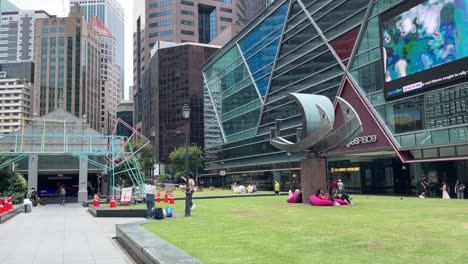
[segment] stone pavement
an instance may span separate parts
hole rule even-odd
[[[24,264],[28,263],[49,264],[61,263],[70,264],[78,263],[83,264],[93,263],[100,264],[115,264],[134,263],[123,250],[116,240],[111,239],[115,236],[115,224],[137,222],[136,218],[95,218],[90,215],[85,208],[78,204],[66,204],[63,208],[57,204],[51,204],[44,206],[34,207],[32,213],[28,214],[22,213],[5,223],[0,225],[0,264]]]

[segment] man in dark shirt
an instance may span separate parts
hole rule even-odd
[[[421,180],[420,186],[421,185],[422,192],[419,197],[421,198],[425,198],[426,196],[428,185],[429,185],[427,181],[425,176],[423,176]]]

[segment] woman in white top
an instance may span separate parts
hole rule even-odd
[[[450,196],[449,196],[446,182],[444,180],[443,184],[443,187],[441,188],[442,192],[442,198],[445,199],[450,199]]]

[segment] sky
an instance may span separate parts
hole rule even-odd
[[[133,24],[135,24],[130,21],[133,21],[133,0],[116,0],[121,3],[121,4],[124,9],[125,13],[125,85],[125,98],[128,99],[128,87],[133,85],[133,32]],[[19,8],[23,10],[44,10],[51,15],[56,15],[60,17],[67,16],[69,11],[69,0],[10,0],[10,2],[14,4]]]

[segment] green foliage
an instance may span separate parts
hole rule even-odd
[[[0,170],[0,197],[8,196],[12,196],[13,202],[18,203],[22,202],[25,195],[27,191],[27,182],[25,178],[20,173],[11,171],[11,167],[9,165],[8,167]],[[6,160],[0,158],[0,165]]]
[[[173,168],[176,173],[176,178],[181,175],[185,175],[185,167],[186,153],[185,146],[183,146],[175,149],[171,152],[169,156],[172,163]],[[204,157],[203,156],[203,152],[200,147],[196,146],[189,146],[189,172],[194,175],[203,168]]]
[[[163,174],[165,173],[161,174],[157,177],[157,183],[169,183],[170,179],[169,181],[169,175],[167,174]]]
[[[137,154],[138,157],[137,159],[141,170],[143,174],[144,173],[153,169],[151,168],[152,164],[152,145],[151,143],[147,145]],[[143,140],[138,139],[136,140],[132,140],[131,143],[133,152],[134,151],[135,151],[142,147],[145,143]],[[157,163],[156,159],[154,162]]]

